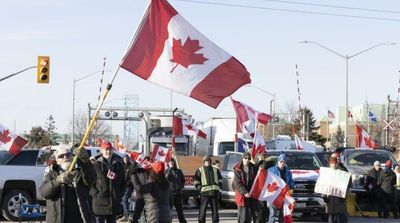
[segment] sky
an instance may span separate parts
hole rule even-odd
[[[211,40],[241,61],[251,74],[252,85],[276,95],[276,112],[284,111],[289,103],[298,107],[295,64],[297,64],[300,77],[301,105],[309,107],[317,118],[325,117],[327,108],[333,110],[345,104],[345,59],[315,45],[298,43],[305,40],[314,41],[342,54],[352,55],[379,43],[394,42],[399,45],[378,47],[349,60],[349,106],[356,106],[366,101],[370,103],[385,103],[389,94],[395,100],[399,83],[400,29],[400,3],[396,0],[352,0],[322,1],[292,0],[292,2],[257,0],[201,0],[197,1],[252,6],[248,7],[236,7],[206,4],[181,0],[169,0],[173,7],[189,22]],[[34,126],[44,125],[48,116],[53,115],[59,132],[68,133],[72,116],[72,95],[73,81],[102,69],[104,56],[106,59],[106,69],[113,71],[105,73],[104,82],[108,83],[119,64],[148,4],[148,0],[121,0],[117,1],[89,0],[84,1],[70,0],[1,0],[0,5],[0,78],[37,64],[37,55],[47,55],[51,57],[50,85],[40,85],[36,83],[36,69],[30,70],[0,82],[0,123],[19,133],[30,130]],[[145,81],[120,68],[105,105],[110,106],[122,106],[125,95],[139,95],[139,107],[171,108],[169,90]],[[212,117],[234,117],[234,111],[229,98],[225,99],[216,110],[195,100],[177,93],[172,93],[172,107],[182,108],[200,122]],[[75,112],[87,112],[87,103],[95,105],[99,94],[101,71],[76,83]],[[269,112],[271,96],[253,87],[241,87],[232,97],[249,105],[260,111]],[[331,16],[274,10],[270,8],[369,17],[388,18],[392,20]],[[326,7],[320,7],[293,3],[308,3],[391,11],[383,12]],[[122,134],[122,123],[109,122],[116,134]]]

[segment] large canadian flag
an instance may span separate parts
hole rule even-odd
[[[278,176],[262,168],[258,172],[250,192],[250,196],[261,201],[266,201],[272,204],[279,209],[283,207],[284,221],[286,223],[292,223],[292,213],[295,205],[295,201],[289,192],[289,188],[285,182]]]
[[[262,168],[258,172],[250,192],[251,197],[257,199],[261,201],[267,201],[275,205],[278,209],[282,208],[286,195],[289,190],[289,188],[285,182],[278,176]]]
[[[172,150],[169,149],[158,145],[154,145],[152,153],[150,157],[151,161],[155,162],[156,161],[161,161],[166,163],[169,162],[172,157]]]
[[[266,125],[272,118],[272,116],[268,114],[257,111],[251,107],[245,104],[238,101],[234,100],[231,98],[235,112],[237,117],[237,121],[238,127],[237,131],[244,133],[247,133],[254,134],[256,127],[255,125],[256,121],[258,122]]]
[[[378,146],[374,141],[370,135],[357,123],[356,125],[357,133],[357,147],[360,148],[374,148]]]
[[[173,119],[173,134],[176,135],[188,135],[197,136],[205,139],[207,138],[207,134],[203,132],[203,131],[199,129],[190,122],[187,120],[183,119],[179,117],[174,116]]]
[[[252,157],[255,158],[257,154],[264,154],[266,151],[266,145],[263,136],[257,131],[256,131],[254,136],[252,149],[251,152]]]
[[[15,155],[19,153],[22,149],[28,142],[28,141],[21,137],[12,133],[9,129],[4,126],[0,124],[0,149],[6,150]]]
[[[125,69],[146,80],[196,99],[214,108],[216,108],[223,99],[233,93],[240,87],[251,82],[249,73],[243,65],[235,58],[212,42],[197,30],[189,23],[165,0],[152,0],[128,50],[122,61],[120,66]]]

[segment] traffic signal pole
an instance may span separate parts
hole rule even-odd
[[[25,71],[35,68],[37,68],[37,66],[33,66],[29,67],[15,73],[9,75],[0,79],[0,82],[7,79],[17,75]]]

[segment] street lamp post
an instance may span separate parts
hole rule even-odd
[[[102,70],[98,70],[98,71],[93,72],[82,77],[77,79],[74,78],[73,81],[73,89],[72,106],[72,129],[71,140],[72,146],[74,143],[75,125],[74,126],[75,122],[75,86],[76,82],[78,82],[89,77],[94,75],[100,72],[102,72]],[[111,70],[105,70],[108,72]]]
[[[273,93],[271,93],[261,88],[254,85],[247,85],[247,87],[252,87],[271,96],[274,98],[270,100],[270,113],[273,117],[275,115],[276,99],[276,95]],[[273,120],[271,121],[272,127],[272,138],[276,137],[275,136],[275,127],[273,121]],[[273,107],[273,109],[271,108]],[[273,106],[272,105],[273,103]]]
[[[345,120],[344,141],[344,147],[347,147],[348,135],[348,85],[348,67],[349,59],[350,59],[363,53],[383,45],[394,45],[397,43],[380,43],[372,46],[359,52],[352,55],[347,55],[349,54],[344,55],[333,50],[317,42],[304,40],[306,41],[299,42],[302,43],[308,43],[316,45],[340,57],[344,59],[345,59],[346,66],[345,87]]]

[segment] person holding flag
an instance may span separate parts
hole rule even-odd
[[[69,148],[62,147],[57,151],[55,153],[55,163],[46,168],[44,178],[39,190],[43,198],[46,198],[46,207],[47,211],[46,218],[46,222],[73,223],[94,222],[92,210],[89,204],[90,199],[89,194],[89,189],[96,181],[96,173],[94,168],[85,149],[75,148],[74,153],[78,158],[78,168],[75,168],[72,172],[68,171],[71,164],[72,154]]]
[[[165,163],[160,161],[156,161],[158,162],[151,163],[151,167],[149,175],[149,179],[143,184],[136,173],[132,175],[132,181],[134,185],[135,189],[143,195],[144,201],[144,212],[145,222],[152,223],[171,223],[171,216],[169,203],[170,195],[169,183],[165,176]]]
[[[243,155],[242,161],[234,167],[234,179],[235,197],[235,201],[238,208],[238,223],[245,223],[253,221],[255,223],[259,223],[261,215],[258,203],[258,200],[250,197],[250,191],[253,185],[258,169],[255,164],[250,162],[251,158],[251,154],[249,152],[245,152]]]
[[[274,166],[268,169],[269,172],[271,172],[279,177],[288,185],[289,189],[289,193],[291,194],[293,193],[294,183],[293,179],[292,174],[289,168],[286,164],[286,157],[285,153],[281,153],[278,158],[277,160],[277,164]],[[274,220],[276,211],[279,210],[279,223],[283,223],[284,219],[283,209],[277,209],[272,203],[270,206],[270,217],[269,222],[273,222]]]

